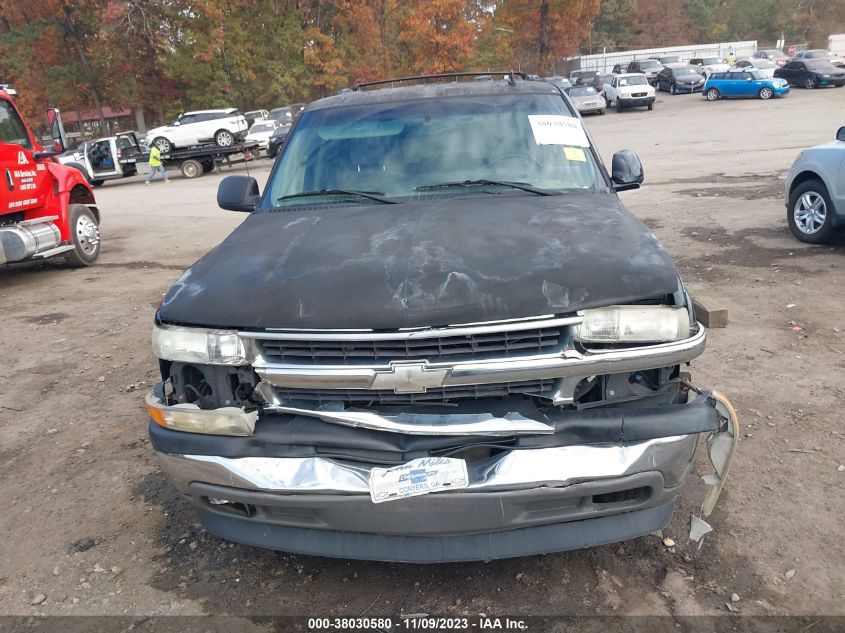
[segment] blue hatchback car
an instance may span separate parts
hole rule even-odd
[[[765,100],[775,96],[783,96],[789,93],[790,89],[787,80],[778,78],[768,77],[760,70],[736,70],[732,71],[712,73],[707,79],[702,91],[707,101],[714,101],[723,98],[748,97],[758,97]]]

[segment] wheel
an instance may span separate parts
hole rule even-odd
[[[92,264],[98,257],[100,250],[100,234],[96,216],[88,207],[82,204],[72,204],[69,208],[70,221],[69,226],[71,232],[74,249],[67,256],[68,263],[73,266],[82,267]]]
[[[235,139],[233,134],[227,130],[219,130],[214,134],[214,139],[217,146],[222,147],[230,147],[235,143]]]
[[[768,87],[764,87],[760,89],[758,94],[761,99],[766,100],[771,98],[774,94],[772,89]]]
[[[651,102],[647,104],[647,108],[650,112],[651,111],[654,109],[654,102]]]
[[[201,176],[204,172],[202,163],[195,159],[188,159],[183,162],[181,166],[181,171],[184,176],[189,179]]]
[[[605,103],[607,108],[611,107],[611,103],[609,99],[605,96],[604,97]]]
[[[603,108],[599,110],[596,112],[600,115],[604,115],[606,111],[605,108]]]
[[[207,160],[202,162],[202,167],[203,173],[208,173],[214,170],[215,166],[214,162],[212,161]]]
[[[716,88],[709,88],[705,94],[708,101],[714,101],[720,99],[720,91]]]
[[[105,181],[106,180],[99,179],[98,180],[94,180],[90,181],[90,184],[94,187],[98,187],[102,185]]]
[[[158,137],[153,140],[152,144],[156,146],[162,154],[166,154],[170,153],[173,147],[172,143],[167,139],[163,137]]]
[[[669,85],[669,92],[672,96],[673,95],[677,94],[677,90],[675,85],[674,83]]]
[[[838,238],[841,231],[833,226],[833,206],[828,192],[823,182],[817,179],[812,179],[802,183],[795,187],[789,197],[787,217],[790,228],[795,237],[804,242],[815,244],[823,244],[833,242]]]
[[[807,89],[811,89],[816,88],[816,82],[814,78],[811,76],[809,76],[805,79],[804,86]]]
[[[621,101],[621,99],[617,98],[616,101],[616,108],[617,112],[621,113],[622,112],[624,107]]]

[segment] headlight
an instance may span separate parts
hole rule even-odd
[[[687,309],[670,306],[651,306],[621,305],[584,311],[584,320],[578,328],[577,337],[581,342],[594,343],[653,343],[673,341],[689,337],[690,333],[689,315]]]
[[[149,415],[154,422],[164,428],[180,431],[215,435],[248,436],[253,435],[258,415],[257,411],[250,412],[234,407],[226,407],[210,410],[202,410],[197,405],[184,403],[168,406],[151,391],[146,397],[145,402]]]
[[[235,331],[177,327],[173,326],[154,326],[152,336],[153,353],[160,359],[195,363],[219,365],[239,365],[246,364],[244,345]]]

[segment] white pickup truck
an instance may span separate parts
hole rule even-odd
[[[148,154],[141,146],[134,132],[125,132],[117,135],[83,143],[72,152],[67,152],[58,157],[59,162],[80,171],[92,185],[99,186],[106,180],[117,179],[135,175],[137,171],[137,163],[148,161]]]
[[[618,112],[630,107],[645,107],[653,111],[656,95],[655,88],[650,85],[645,75],[641,73],[626,73],[612,76],[610,83],[603,84],[603,91],[608,108],[614,104]]]

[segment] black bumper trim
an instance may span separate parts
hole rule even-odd
[[[512,530],[542,525],[589,519],[661,505],[674,499],[680,488],[667,488],[660,471],[647,471],[624,476],[586,481],[565,486],[493,491],[469,490],[425,495],[378,504],[373,504],[368,494],[319,494],[303,492],[292,494],[249,490],[199,482],[191,483],[189,492],[192,502],[202,511],[236,517],[247,523],[272,524],[291,527],[397,536],[447,537]],[[209,498],[224,499],[238,505],[225,504],[211,505]]]
[[[232,516],[226,516],[198,508],[203,527],[210,533],[225,539],[253,546],[299,554],[356,559],[416,563],[456,562],[516,557],[586,548],[627,540],[661,529],[669,523],[674,509],[673,501],[647,509],[583,520],[490,533],[441,537],[393,536],[311,529],[253,522]]]

